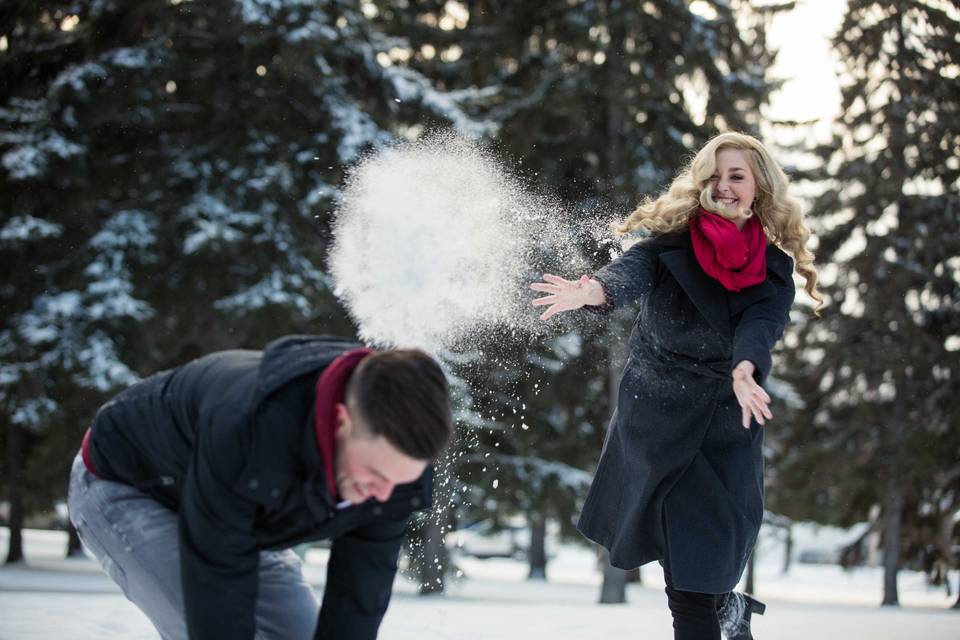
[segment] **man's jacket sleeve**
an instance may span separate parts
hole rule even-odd
[[[191,640],[209,640],[227,638],[245,640],[254,638],[259,555],[253,530],[256,504],[239,493],[240,484],[251,480],[242,476],[249,443],[244,441],[244,426],[228,418],[237,414],[212,391],[234,375],[228,370],[231,360],[227,357],[179,372],[184,377],[175,381],[193,389],[192,407],[187,408],[198,422],[192,461],[184,482],[179,515],[179,530],[182,582],[186,623]]]
[[[397,560],[409,520],[408,516],[399,519],[383,521],[356,529],[333,541],[328,566],[327,577],[315,640],[374,640],[390,600],[397,567]]]

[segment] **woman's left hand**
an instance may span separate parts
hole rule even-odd
[[[772,414],[769,409],[770,397],[760,385],[756,383],[753,377],[755,366],[751,361],[743,360],[733,370],[732,374],[733,380],[733,390],[742,409],[743,428],[749,429],[752,415],[760,425],[765,425],[765,419],[773,419]]]

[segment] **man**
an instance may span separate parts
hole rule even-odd
[[[134,384],[100,409],[73,464],[69,495],[70,516],[80,536],[129,599],[147,614],[164,639],[314,638],[327,640],[374,639],[390,599],[400,548],[411,513],[431,505],[432,475],[429,464],[448,444],[452,431],[447,380],[437,363],[423,352],[406,350],[375,352],[348,341],[326,337],[288,336],[269,344],[264,351],[227,351],[212,354]],[[332,539],[322,606],[301,574],[301,563],[289,547],[317,539]]]

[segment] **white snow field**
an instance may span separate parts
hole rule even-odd
[[[386,640],[555,640],[603,638],[607,640],[671,640],[671,623],[662,591],[662,575],[655,563],[643,569],[643,585],[629,585],[626,605],[596,605],[600,580],[593,551],[585,547],[564,544],[548,565],[549,581],[527,581],[525,563],[507,559],[480,560],[459,555],[455,559],[461,575],[451,581],[446,596],[416,596],[416,585],[399,576],[393,599],[379,636]],[[900,608],[881,608],[881,570],[865,568],[848,574],[833,566],[794,565],[785,577],[772,557],[771,562],[758,564],[756,581],[757,595],[768,603],[767,615],[754,619],[754,636],[761,640],[907,639],[939,640],[960,638],[960,611],[948,609],[954,600],[941,589],[928,588],[921,573],[903,571],[899,578]],[[145,617],[124,598],[95,562],[85,558],[61,560],[67,538],[62,532],[28,531],[25,537],[26,565],[0,567],[0,640],[71,639],[154,639],[158,637]],[[327,553],[315,548],[307,554],[307,577],[321,592]],[[0,550],[6,555],[7,531],[0,528]]]

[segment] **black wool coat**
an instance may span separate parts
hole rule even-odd
[[[191,639],[254,638],[259,550],[288,548],[301,542],[332,539],[327,576],[315,638],[326,640],[373,640],[389,603],[400,550],[411,512],[431,506],[432,472],[429,466],[418,481],[396,487],[388,502],[370,501],[338,510],[327,488],[313,421],[316,382],[320,374],[338,355],[362,345],[335,337],[289,336],[270,343],[264,351],[234,350],[214,353],[150,377],[130,387],[101,408],[91,426],[90,455],[99,474],[106,479],[133,485],[178,513],[182,580],[188,629]]]
[[[654,560],[663,560],[677,589],[707,593],[727,593],[738,583],[759,531],[763,512],[763,428],[753,419],[749,431],[742,427],[742,412],[732,388],[732,367],[746,359],[756,364],[755,379],[762,385],[771,368],[771,349],[783,333],[795,293],[792,259],[772,244],[766,248],[767,277],[762,283],[731,293],[701,269],[693,252],[688,230],[647,237],[594,275],[603,283],[613,307],[640,301],[639,313],[629,340],[630,353],[620,383],[618,400],[595,476],[577,526],[586,537],[609,549],[611,564],[628,570]]]

